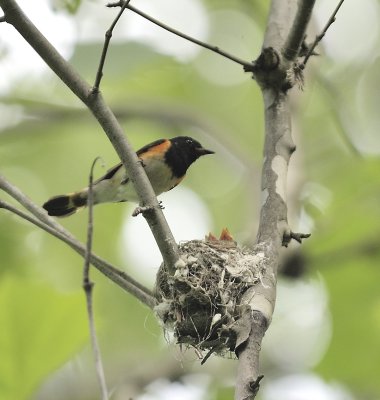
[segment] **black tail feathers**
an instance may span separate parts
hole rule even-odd
[[[48,201],[43,204],[43,208],[48,212],[48,215],[52,216],[61,217],[65,217],[71,215],[77,211],[81,207],[85,206],[87,203],[87,197],[82,195],[81,193],[73,193],[75,194],[64,195],[60,195],[52,197]]]

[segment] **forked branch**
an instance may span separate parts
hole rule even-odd
[[[163,214],[149,180],[135,152],[129,143],[121,126],[99,92],[93,90],[79,75],[74,69],[57,51],[28,18],[20,8],[15,0],[0,0],[0,5],[3,10],[6,22],[10,23],[15,28],[43,59],[46,63],[77,97],[82,100],[93,114],[105,132],[127,170],[136,191],[139,197],[141,206],[150,206],[152,211],[144,214],[156,241],[169,272],[174,275],[175,269],[175,264],[179,258],[177,245],[171,231]]]
[[[276,298],[277,271],[284,238],[288,235],[290,239],[300,239],[308,235],[291,235],[287,220],[287,180],[289,160],[295,149],[291,134],[291,123],[288,90],[288,71],[292,69],[302,43],[310,17],[314,1],[304,0],[272,0],[264,41],[263,50],[258,60],[263,66],[256,79],[261,87],[264,101],[265,129],[264,159],[261,184],[262,202],[256,247],[256,252],[262,252],[265,262],[265,269],[261,281],[245,294],[245,301],[242,305],[249,306],[250,312],[242,315],[242,324],[245,328],[245,337],[238,349],[239,362],[235,396],[235,400],[252,400],[256,396],[261,378],[259,371],[259,355],[264,334],[271,321]]]
[[[103,70],[108,50],[109,45],[112,37],[113,31],[125,9],[128,5],[130,1],[131,0],[126,0],[123,5],[122,5],[120,10],[110,27],[106,32],[105,35],[105,39],[100,60],[96,76],[95,82],[93,87],[93,91],[96,92],[99,90],[100,83],[103,76]]]
[[[84,258],[85,252],[85,246],[81,243],[69,232],[52,218],[47,215],[47,213],[33,202],[16,187],[6,180],[4,176],[0,175],[0,189],[7,193],[30,212],[32,215],[23,211],[4,201],[0,201],[0,207],[9,211],[40,228],[62,241],[68,245]],[[152,309],[155,305],[156,301],[152,293],[144,286],[124,272],[114,267],[106,261],[91,253],[90,257],[91,263],[103,274],[119,286],[134,296],[143,303]]]

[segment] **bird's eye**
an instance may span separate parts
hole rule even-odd
[[[190,139],[187,139],[186,142],[187,144],[191,144],[194,142]]]

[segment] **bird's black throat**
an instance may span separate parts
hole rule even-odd
[[[186,173],[187,170],[190,166],[199,156],[194,152],[190,149],[177,144],[178,143],[172,143],[171,147],[168,150],[165,155],[165,160],[171,168],[174,177],[179,178],[183,177]]]

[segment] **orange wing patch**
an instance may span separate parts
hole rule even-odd
[[[167,139],[162,142],[149,148],[145,151],[138,155],[143,160],[152,157],[162,157],[171,146],[171,141]]]

